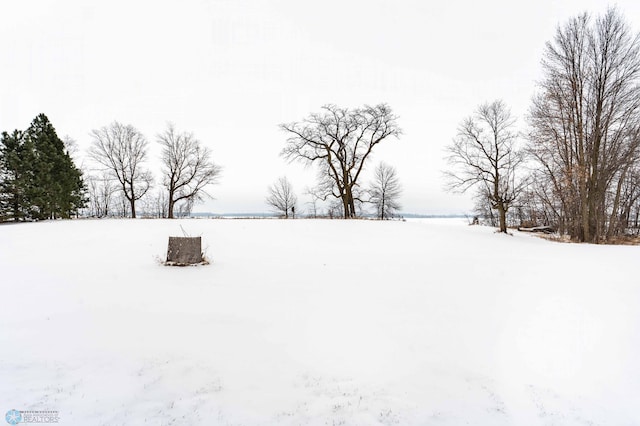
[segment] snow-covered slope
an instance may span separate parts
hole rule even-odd
[[[507,236],[457,220],[412,220],[404,222],[305,220],[201,220],[88,220],[0,226],[0,410],[56,410],[65,425],[133,424],[246,425],[640,425],[640,248],[551,243],[528,235]],[[190,235],[201,235],[212,265],[180,268],[160,266],[169,235],[182,235],[181,225]]]

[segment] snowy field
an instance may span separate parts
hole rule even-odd
[[[80,220],[0,226],[0,416],[9,410],[56,410],[63,425],[639,425],[640,416],[640,247],[582,245],[554,243],[517,233],[513,236],[495,234],[492,229],[466,226],[466,220],[411,220],[404,222],[321,220]],[[156,260],[165,256],[168,235],[182,236],[181,224],[190,235],[201,235],[212,265],[181,268],[160,266]]]

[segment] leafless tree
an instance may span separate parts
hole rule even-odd
[[[316,187],[306,187],[304,194],[310,196],[311,201],[307,202],[310,206],[311,215],[314,219],[318,217],[318,202],[323,199],[323,193]]]
[[[266,198],[266,203],[275,209],[275,211],[281,213],[285,218],[289,218],[289,212],[295,214],[295,208],[297,201],[297,197],[294,192],[292,185],[286,177],[280,177],[273,185],[268,186],[268,195]]]
[[[161,218],[168,218],[168,204],[166,196],[166,192],[162,190],[158,190],[153,200],[154,210],[156,217]]]
[[[147,218],[166,218],[168,206],[165,188],[160,188],[149,192],[137,203],[142,205],[142,214]],[[138,207],[138,216],[140,216],[140,210]]]
[[[564,220],[565,216],[562,205],[554,191],[554,187],[548,181],[545,175],[538,170],[535,170],[530,173],[527,185],[520,197],[520,206],[523,216],[519,226],[529,227],[538,226],[547,226],[555,229],[563,235],[566,231],[566,224]]]
[[[343,214],[346,219],[357,216],[358,187],[359,178],[375,146],[389,137],[399,137],[401,133],[396,117],[389,106],[383,103],[372,107],[368,106],[351,110],[333,105],[325,105],[320,113],[313,113],[301,122],[283,124],[279,127],[289,134],[286,145],[281,154],[290,161],[298,160],[308,165],[318,164],[321,176],[330,182],[325,196],[331,195],[341,201]]]
[[[475,186],[489,200],[493,209],[497,210],[499,218],[499,227],[501,232],[507,232],[506,214],[512,204],[516,199],[523,186],[516,173],[523,160],[523,156],[516,146],[517,139],[514,130],[515,121],[506,105],[501,100],[479,106],[473,117],[466,118],[459,127],[457,136],[448,148],[448,161],[452,168],[445,172],[450,190],[463,192]]]
[[[326,216],[332,219],[336,218],[345,217],[344,206],[342,202],[338,198],[333,198],[328,204],[326,212]]]
[[[87,180],[88,184],[89,206],[89,215],[99,218],[109,216],[113,207],[112,202],[113,196],[118,190],[113,178],[108,173],[103,173],[101,176],[93,175],[88,176]]]
[[[187,198],[177,205],[178,207],[178,217],[188,217],[191,215],[196,199],[194,198]]]
[[[377,219],[387,219],[392,218],[401,207],[398,200],[402,192],[402,189],[395,168],[381,161],[375,169],[373,182],[371,184],[368,192],[370,196],[369,202],[375,206]]]
[[[114,204],[113,202],[114,208],[110,211],[112,211],[114,216],[124,218],[131,217],[130,203],[128,199],[127,199],[122,191],[118,191],[118,192],[114,199]]]
[[[553,41],[547,43],[542,64],[544,77],[540,84],[540,91],[534,99],[529,121],[532,129],[529,150],[539,165],[539,179],[545,182],[553,196],[548,202],[559,205],[560,220],[566,224],[566,231],[573,238],[580,241],[599,242],[618,229],[624,192],[630,182],[633,167],[638,162],[640,106],[640,92],[638,88],[640,73],[640,37],[632,33],[617,9],[610,9],[595,21],[586,13],[571,19],[563,26],[559,26]]]
[[[81,165],[80,150],[77,141],[68,135],[65,135],[62,140],[63,140],[64,146],[67,153],[71,158],[73,160],[74,164]]]
[[[640,161],[633,168],[628,171],[628,175],[624,180],[620,193],[619,208],[617,212],[613,210],[612,218],[608,228],[609,232],[608,237],[614,234],[632,231],[635,235],[640,231],[639,227],[640,207]]]
[[[147,193],[153,181],[151,173],[143,168],[147,155],[147,142],[143,135],[131,125],[124,125],[114,121],[111,125],[90,132],[93,140],[89,153],[90,157],[109,171],[119,184],[123,196],[128,202],[132,218],[136,217],[135,203]]]
[[[221,168],[211,160],[211,152],[207,147],[203,147],[193,134],[184,132],[178,133],[172,123],[168,125],[166,131],[158,136],[158,141],[162,148],[161,156],[162,164],[163,184],[168,192],[168,218],[174,218],[174,210],[177,203],[183,201],[185,205],[189,205],[189,213],[195,202],[202,200],[203,196],[207,196],[206,187],[217,182],[221,173]]]

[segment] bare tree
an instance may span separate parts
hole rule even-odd
[[[77,141],[68,135],[65,135],[62,140],[63,140],[64,146],[67,153],[71,158],[75,164],[81,165],[80,150]]]
[[[138,203],[138,216],[142,215],[141,214],[140,204],[141,205],[143,218],[166,218],[168,205],[164,188],[159,188],[148,192]]]
[[[168,218],[168,204],[166,196],[166,192],[163,190],[158,190],[153,199],[153,211],[155,216],[159,218]]]
[[[113,215],[117,217],[121,217],[123,218],[130,217],[131,213],[129,200],[127,199],[122,191],[118,191],[118,193],[114,200],[114,204]]]
[[[124,198],[128,201],[132,218],[136,217],[135,203],[147,193],[153,181],[151,173],[143,168],[147,155],[147,142],[143,135],[131,125],[124,125],[114,121],[112,124],[90,132],[93,139],[89,154],[95,161],[107,169],[119,183]]]
[[[186,198],[179,204],[178,205],[178,217],[188,217],[191,215],[196,199],[194,198]]]
[[[515,121],[506,105],[501,100],[479,106],[474,115],[464,120],[458,129],[458,135],[447,149],[449,163],[453,168],[446,173],[450,190],[463,192],[472,187],[479,187],[480,194],[485,194],[493,209],[498,210],[500,232],[507,232],[506,214],[511,205],[516,199],[523,186],[516,174],[517,168],[522,162],[523,156],[516,146],[516,135],[513,129]]]
[[[483,224],[487,224],[492,227],[498,227],[499,223],[494,211],[493,205],[487,192],[487,188],[483,186],[478,185],[473,194],[475,218],[483,218]],[[473,223],[480,224],[479,220]]]
[[[603,16],[593,21],[587,13],[571,19],[563,26],[558,27],[554,40],[546,45],[543,63],[544,77],[540,84],[540,92],[534,99],[529,121],[532,129],[530,137],[530,151],[539,164],[539,179],[545,182],[553,196],[552,202],[560,205],[561,220],[566,223],[566,230],[572,238],[581,241],[598,242],[618,229],[624,191],[633,174],[632,170],[639,158],[640,94],[638,87],[640,76],[640,36],[632,34],[617,9],[609,9]]]
[[[565,216],[562,205],[554,191],[553,185],[550,185],[545,175],[538,170],[534,170],[529,177],[527,186],[524,190],[520,198],[520,208],[523,213],[523,220],[519,221],[521,226],[530,227],[541,225],[550,227],[557,230],[559,233],[564,234],[566,230]]]
[[[99,218],[109,216],[113,207],[112,204],[113,195],[118,189],[112,177],[108,173],[104,173],[100,176],[90,175],[87,180],[88,181],[89,203],[89,215]]]
[[[375,206],[376,210],[376,215],[378,219],[388,219],[393,217],[395,213],[401,208],[398,199],[402,193],[402,189],[398,179],[396,169],[381,161],[376,168],[374,174],[374,179],[368,191],[370,196],[369,202]]]
[[[268,195],[265,202],[276,210],[274,211],[281,213],[285,218],[289,218],[289,212],[295,214],[295,208],[297,201],[297,197],[294,192],[291,184],[286,177],[281,177],[272,185],[268,186]]]
[[[326,210],[326,215],[331,219],[343,217],[345,216],[344,210],[344,206],[340,199],[334,198],[329,203]]]
[[[161,156],[162,164],[163,184],[168,192],[168,218],[174,218],[174,210],[177,203],[183,201],[190,212],[195,202],[202,200],[202,196],[209,196],[205,190],[207,186],[216,183],[221,173],[221,168],[211,160],[211,152],[207,147],[203,147],[193,134],[184,132],[178,133],[172,123],[168,125],[167,130],[158,136],[158,141],[162,148]]]
[[[385,104],[380,104],[373,107],[366,106],[352,110],[331,105],[325,105],[320,113],[313,113],[301,122],[283,124],[279,127],[290,135],[281,155],[291,161],[298,160],[309,165],[318,163],[320,176],[329,183],[325,197],[331,195],[341,201],[344,219],[357,216],[356,206],[359,198],[358,189],[358,181],[366,163],[376,145],[389,137],[399,137],[401,133],[396,117],[389,106]]]
[[[306,203],[309,204],[311,211],[311,215],[314,219],[318,217],[318,202],[323,199],[323,195],[321,191],[319,191],[317,187],[306,187],[304,194],[311,196],[311,201]]]

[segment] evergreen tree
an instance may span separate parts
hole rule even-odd
[[[12,133],[3,132],[0,141],[0,220],[23,220],[27,215],[27,207],[29,203],[27,199],[27,189],[30,178],[25,152],[24,135],[21,131],[16,130]]]
[[[25,133],[15,131],[10,135],[3,132],[0,150],[0,173],[2,177],[0,188],[0,215],[6,220],[22,220],[26,218],[38,219],[59,218],[68,218],[87,203],[84,197],[85,190],[81,172],[77,169],[65,148],[63,141],[58,137],[53,126],[43,113],[35,118]]]
[[[32,212],[34,218],[42,219],[51,218],[68,218],[86,203],[83,196],[84,186],[81,173],[75,166],[69,155],[65,150],[64,142],[58,137],[53,126],[44,114],[40,114],[34,119],[26,133],[28,138],[33,145],[35,154],[35,160],[32,166],[34,171],[34,184],[31,190],[31,199],[34,208]]]

